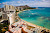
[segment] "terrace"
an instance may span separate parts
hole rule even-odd
[[[17,27],[15,28],[13,28],[9,29],[9,32],[13,33],[17,32],[16,33],[20,32],[18,33],[21,33],[21,28]]]

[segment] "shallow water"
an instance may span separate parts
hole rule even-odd
[[[21,12],[18,14],[20,18],[24,20],[33,24],[35,24],[39,26],[46,27],[44,28],[50,29],[50,8],[46,7],[42,7],[44,8],[40,8],[32,10],[28,10]]]

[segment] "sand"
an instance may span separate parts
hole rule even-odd
[[[40,29],[40,30],[44,30],[44,28],[47,32],[49,30],[50,33],[50,30],[41,26],[36,25],[28,22],[22,19],[20,20],[25,21],[23,22],[29,25]]]

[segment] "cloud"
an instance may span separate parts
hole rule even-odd
[[[1,3],[0,2],[0,4],[1,4]]]
[[[50,3],[46,2],[35,2],[33,5],[33,6],[38,7],[50,7]]]
[[[13,1],[5,2],[1,3],[4,4],[16,6],[24,5],[28,5],[32,7],[50,7],[50,0],[27,0],[23,1],[25,0],[22,0],[18,1]]]
[[[43,0],[41,1],[45,1],[47,0]]]
[[[7,2],[4,3],[4,2],[1,4],[7,4]]]
[[[17,3],[20,3],[20,1],[17,1]]]

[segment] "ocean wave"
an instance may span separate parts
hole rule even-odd
[[[33,15],[38,13],[31,13]]]

